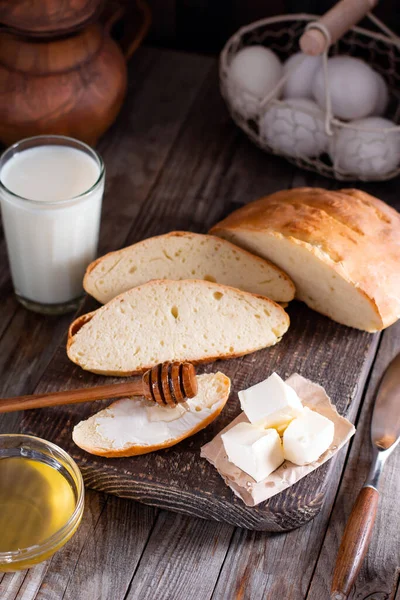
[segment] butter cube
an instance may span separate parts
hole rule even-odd
[[[276,428],[281,433],[293,419],[301,415],[303,410],[302,403],[296,392],[274,372],[269,378],[245,390],[239,392],[239,397],[242,409],[251,423],[266,428]]]
[[[275,429],[260,430],[249,423],[243,422],[236,425],[221,436],[223,444],[229,460],[230,461],[253,478],[257,483],[264,479],[284,462],[284,458],[282,448],[282,444],[279,435]]]
[[[316,461],[329,447],[332,443],[334,435],[334,423],[329,419],[320,414],[305,407],[301,416],[293,420],[288,426],[283,435],[283,451],[285,459],[297,465],[305,465]]]

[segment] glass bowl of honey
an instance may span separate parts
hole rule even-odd
[[[15,571],[28,568],[47,559],[63,546],[75,533],[80,523],[84,507],[84,486],[82,476],[76,463],[63,449],[43,439],[28,435],[16,434],[2,434],[0,441],[0,572]]]

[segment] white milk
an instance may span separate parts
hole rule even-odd
[[[0,197],[4,227],[12,276],[16,293],[24,299],[41,304],[62,304],[77,298],[83,293],[82,280],[86,267],[96,256],[104,180],[104,176],[87,195],[76,198],[89,190],[99,179],[101,167],[95,158],[73,147],[54,145],[39,145],[14,154],[0,169],[0,181],[6,189],[0,187]]]

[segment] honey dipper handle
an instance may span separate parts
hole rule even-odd
[[[354,25],[364,18],[369,11],[377,4],[378,0],[341,0],[337,4],[318,20],[315,25],[311,23],[300,39],[300,48],[305,54],[312,55],[318,55],[323,53],[329,45],[333,44]],[[326,31],[329,35],[329,40],[323,32]]]
[[[331,591],[331,600],[343,600],[347,598],[360,569],[368,548],[372,533],[378,506],[379,492],[372,487],[363,487],[357,498],[346,526],[339,550],[335,567]]]
[[[61,405],[80,403],[108,398],[113,398],[143,394],[143,384],[141,378],[140,380],[79,389],[59,392],[34,395],[29,395],[11,398],[0,399],[0,413],[12,412],[20,410],[49,407]]]

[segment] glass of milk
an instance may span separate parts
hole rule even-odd
[[[83,294],[82,280],[87,266],[96,256],[98,240],[105,171],[102,159],[92,148],[77,140],[62,136],[44,135],[25,139],[8,148],[0,158],[0,204],[11,272],[16,296],[25,307],[38,312],[49,314],[62,314],[76,308]]]

